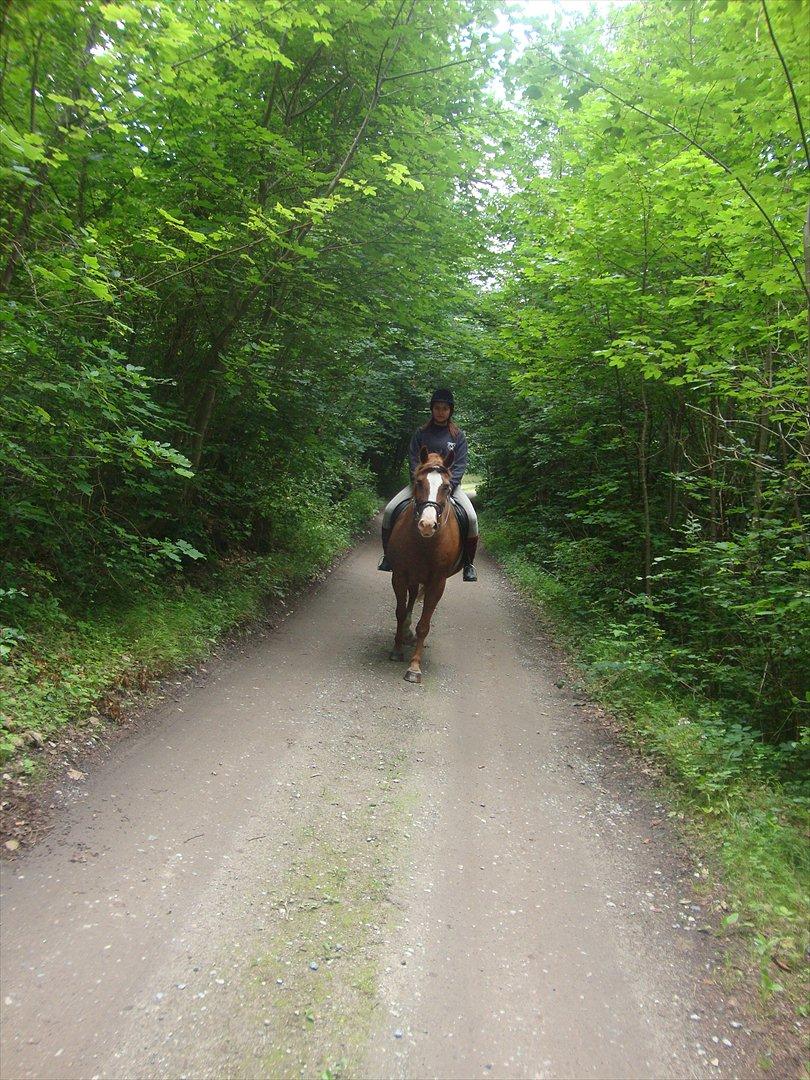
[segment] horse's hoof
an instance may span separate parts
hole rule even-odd
[[[398,651],[394,650],[389,654],[389,660],[394,661],[400,662],[404,661],[404,654],[402,651]]]
[[[405,672],[404,679],[411,683],[420,684],[422,680],[422,676],[421,672],[416,672],[409,669]]]

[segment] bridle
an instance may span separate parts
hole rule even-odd
[[[414,520],[418,521],[425,509],[432,506],[436,509],[437,521],[436,529],[441,527],[443,515],[448,505],[448,499],[443,504],[433,500],[418,500],[414,493],[413,500],[414,506],[413,510]],[[449,470],[440,466],[435,466],[424,471],[424,475],[431,473],[440,473],[449,477]]]

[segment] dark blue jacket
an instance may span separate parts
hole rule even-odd
[[[445,456],[452,448],[455,452],[455,458],[450,471],[454,490],[459,484],[467,467],[468,455],[467,439],[460,428],[455,439],[451,434],[447,425],[438,426],[431,422],[427,427],[417,429],[411,440],[409,451],[411,477],[420,463],[421,446],[425,446],[429,452]]]

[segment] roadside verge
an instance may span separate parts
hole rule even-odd
[[[546,571],[536,558],[526,557],[523,542],[502,525],[485,522],[482,531],[487,547],[516,586],[537,608],[548,631],[568,652],[590,694],[618,720],[620,737],[657,764],[669,792],[670,818],[675,819],[714,874],[706,886],[720,896],[723,931],[730,941],[737,938],[756,959],[762,999],[775,1005],[782,1000],[802,1016],[806,1015],[804,961],[810,941],[810,904],[805,883],[810,879],[810,854],[806,843],[807,801],[780,781],[746,728],[738,724],[729,726],[708,701],[669,684],[657,644],[639,639],[631,622],[623,625],[574,595],[571,585]]]
[[[137,713],[159,693],[170,676],[197,671],[206,659],[252,629],[273,627],[283,618],[295,595],[323,574],[366,528],[379,500],[369,491],[352,501],[352,512],[340,529],[325,525],[319,536],[310,536],[294,550],[280,550],[261,555],[236,554],[193,581],[179,577],[145,593],[86,613],[82,618],[59,617],[31,631],[0,668],[0,854],[7,855],[33,844],[44,830],[49,800],[60,783],[66,792],[84,779],[84,768],[104,754],[107,745],[137,722]]]

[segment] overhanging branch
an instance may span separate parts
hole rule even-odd
[[[675,133],[722,169],[741,189],[758,210],[789,260],[800,283],[806,300],[810,305],[810,288],[806,282],[801,269],[771,217],[747,185],[722,160],[680,128],[663,118],[651,113],[623,97],[615,91],[578,69],[564,63],[545,50],[539,50],[555,65],[578,76],[635,112]]]

